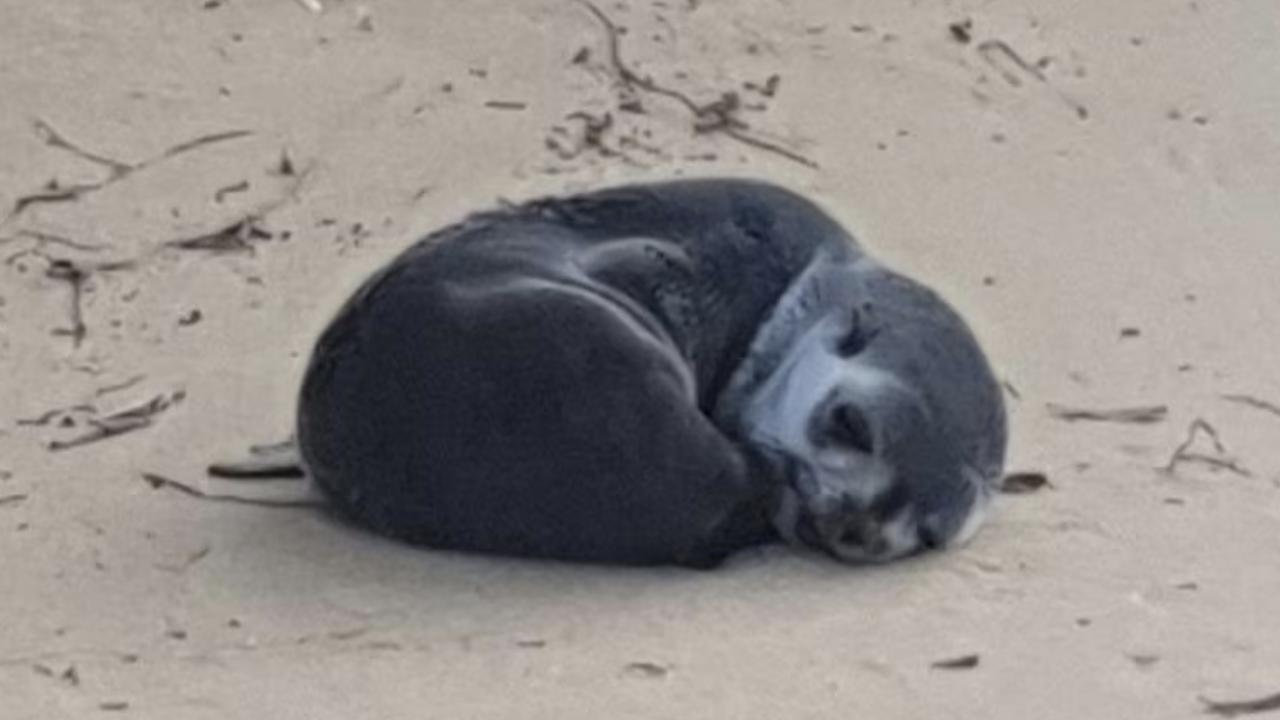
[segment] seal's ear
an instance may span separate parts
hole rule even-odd
[[[248,457],[236,460],[212,463],[207,469],[208,475],[226,479],[302,478],[306,476],[296,442],[291,439],[283,442],[269,445],[255,445],[250,447]]]

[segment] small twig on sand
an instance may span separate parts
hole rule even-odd
[[[133,170],[134,166],[85,150],[68,140],[44,120],[37,118],[33,122],[36,133],[47,146],[67,151],[76,156],[89,162],[103,166],[109,169],[113,175],[125,174]]]
[[[1245,477],[1251,477],[1252,473],[1241,465],[1238,461],[1229,457],[1228,452],[1215,428],[1202,418],[1195,418],[1189,426],[1186,438],[1174,451],[1165,465],[1160,469],[1171,474],[1182,463],[1198,463],[1229,471]],[[1205,434],[1210,440],[1217,455],[1211,455],[1191,450],[1192,445],[1200,434]]]
[[[88,423],[92,426],[91,430],[83,434],[64,441],[56,440],[49,443],[47,448],[51,451],[60,451],[96,442],[144,428],[152,424],[155,417],[183,399],[186,394],[182,391],[177,391],[169,395],[158,395],[147,402],[112,414],[100,419],[89,419]]]
[[[1228,401],[1238,403],[1278,416],[1280,416],[1280,405],[1246,394],[1224,394],[1220,397]]]
[[[84,252],[99,252],[105,249],[104,245],[79,242],[56,234],[27,229],[20,229],[15,232],[15,236],[28,238],[34,240],[40,245],[59,245],[74,250]]]
[[[566,120],[578,120],[582,122],[583,128],[583,136],[582,143],[583,147],[594,148],[604,157],[621,155],[618,151],[608,147],[604,141],[604,135],[614,124],[612,113],[606,112],[599,116],[593,115],[585,111],[576,111],[566,116]]]
[[[42,119],[37,118],[33,122],[36,134],[47,146],[66,151],[81,159],[106,168],[109,172],[105,179],[97,182],[83,183],[62,187],[55,182],[49,183],[44,189],[17,198],[5,217],[0,222],[7,222],[32,205],[74,201],[86,195],[105,188],[155,164],[206,145],[222,142],[251,135],[249,130],[235,130],[204,135],[169,147],[157,155],[136,163],[122,162],[88,150],[69,140],[50,124]]]
[[[144,374],[138,374],[122,382],[102,387],[95,391],[95,397],[99,397],[126,389],[132,387],[146,378]]]
[[[1183,442],[1175,450],[1166,468],[1172,468],[1177,457],[1191,446],[1198,434],[1202,432],[1210,438],[1216,452],[1220,454],[1226,454],[1226,449],[1217,432],[1209,423],[1201,418],[1195,418],[1189,426],[1188,433]]]
[[[143,479],[154,489],[167,488],[198,499],[210,501],[263,507],[282,508],[309,508],[324,507],[324,502],[312,500],[293,500],[262,498],[249,498],[232,495],[209,493],[189,485],[151,473],[143,473]]]
[[[21,418],[16,421],[16,425],[37,427],[47,425],[56,418],[62,417],[76,412],[87,413],[92,413],[96,412],[96,407],[86,404],[81,404],[65,408],[57,408],[49,410],[36,417],[30,418]]]
[[[957,670],[965,670],[972,669],[978,666],[980,662],[980,656],[977,654],[970,654],[937,661],[931,663],[931,667],[936,669]]]
[[[1070,422],[1079,421],[1093,421],[1138,424],[1151,424],[1164,420],[1168,411],[1167,406],[1142,406],[1136,407],[1099,410],[1095,409],[1075,408],[1049,403],[1046,408],[1054,418]]]
[[[70,320],[70,327],[55,329],[54,334],[71,336],[74,347],[79,347],[87,333],[87,328],[83,320],[82,304],[83,286],[88,275],[84,270],[69,260],[59,259],[52,262],[46,272],[47,277],[68,282],[71,289]]]
[[[979,43],[976,47],[977,52],[992,68],[996,69],[1011,86],[1020,87],[1022,83],[1018,75],[1002,64],[1001,57],[1022,72],[1038,81],[1053,92],[1059,100],[1073,110],[1079,120],[1083,121],[1088,119],[1089,111],[1083,104],[1070,97],[1054,86],[1039,68],[1023,59],[1014,49],[1003,40],[991,39]]]
[[[6,257],[3,261],[5,265],[15,265],[21,258],[30,257],[37,258],[47,264],[44,277],[68,283],[71,293],[69,308],[69,327],[52,329],[52,334],[60,336],[68,336],[72,338],[74,347],[79,348],[88,333],[88,328],[84,318],[82,301],[86,284],[90,275],[96,272],[111,272],[131,269],[136,266],[135,260],[119,260],[90,262],[54,257],[46,253],[38,246],[23,249]]]
[[[153,566],[160,570],[177,574],[185,572],[205,558],[212,552],[212,546],[207,544],[202,546],[197,550],[186,557],[179,563],[174,564],[164,563],[157,563]]]
[[[1240,701],[1213,701],[1202,696],[1198,699],[1204,704],[1206,713],[1229,718],[1247,714],[1252,714],[1280,710],[1280,692],[1271,695],[1250,700]]]
[[[1026,494],[1038,491],[1046,487],[1053,487],[1043,472],[1027,471],[1010,473],[1004,476],[1000,486],[1000,492],[1007,494]]]
[[[218,252],[252,252],[252,246],[249,241],[253,239],[270,239],[272,234],[257,225],[258,217],[245,217],[217,230],[188,238],[168,241],[163,244],[167,247],[185,250],[198,250]]]
[[[816,162],[796,152],[749,133],[750,126],[736,116],[741,104],[736,93],[728,92],[710,103],[700,104],[682,91],[667,87],[637,73],[622,59],[619,27],[590,0],[578,0],[601,24],[606,34],[609,64],[623,88],[634,96],[638,91],[668,98],[682,105],[693,117],[694,133],[720,133],[739,142],[783,157],[811,168],[818,168]],[[638,102],[624,103],[629,109],[638,110]]]
[[[252,209],[236,220],[213,231],[189,237],[164,242],[161,247],[186,250],[222,252],[253,252],[253,247],[250,241],[271,239],[273,234],[259,225],[267,215],[289,203],[297,201],[303,186],[309,179],[313,167],[309,166],[295,172],[291,169],[291,180],[283,194]]]
[[[588,150],[593,150],[605,158],[618,158],[630,165],[640,167],[645,167],[623,150],[610,147],[606,140],[607,133],[614,127],[614,118],[612,113],[606,112],[600,115],[594,115],[588,112],[579,110],[567,115],[566,120],[581,121],[581,137],[577,139],[573,148],[566,148],[554,137],[549,135],[545,141],[547,148],[554,152],[563,160],[570,159]],[[563,126],[556,126],[556,131],[564,131]]]
[[[817,169],[819,165],[814,161],[796,152],[779,145],[757,137],[749,135],[737,128],[725,128],[722,133],[740,142],[768,152],[774,153],[811,168]]]
[[[134,269],[137,265],[137,261],[133,259],[125,260],[102,260],[98,261],[80,260],[74,261],[75,266],[86,275],[101,272],[113,272]],[[58,265],[62,265],[72,261],[47,254],[39,243],[34,247],[28,247],[11,254],[3,259],[3,265],[10,266],[16,264],[19,260],[28,257],[36,257],[48,265],[47,273]]]
[[[17,493],[19,494],[12,494],[0,496],[0,506],[19,503],[24,501],[28,498],[28,494]]]
[[[215,202],[221,204],[225,199],[229,195],[248,191],[251,186],[247,180],[243,180],[238,182],[216,189],[214,193],[214,198]]]
[[[626,664],[623,669],[625,673],[639,677],[654,678],[659,678],[667,676],[671,670],[670,666],[648,661],[634,661]]]
[[[112,180],[102,183],[88,183],[62,187],[53,182],[48,189],[20,196],[16,199],[7,216],[0,221],[5,222],[21,213],[32,205],[74,201],[83,195],[100,189],[110,182],[114,182],[119,177],[113,176]]]
[[[248,130],[233,130],[203,135],[167,148],[158,156],[150,160],[145,161],[133,169],[137,170],[163,159],[167,159],[193,150],[206,145],[214,144],[249,136],[253,132]]]

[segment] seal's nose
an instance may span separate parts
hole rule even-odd
[[[938,529],[933,525],[929,523],[924,523],[918,529],[918,536],[921,547],[927,549],[937,549],[943,547],[944,542]]]
[[[838,536],[839,542],[843,549],[854,551],[872,560],[888,551],[888,543],[879,524],[864,513],[856,512],[846,515],[843,519],[843,528]]]
[[[823,435],[825,440],[840,447],[867,455],[875,454],[875,440],[873,428],[867,415],[862,409],[851,403],[840,403],[832,408],[826,420]]]
[[[853,507],[847,502],[842,510],[814,518],[815,525],[827,549],[842,558],[852,560],[875,560],[890,550],[889,543],[885,537],[882,526],[866,511]]]

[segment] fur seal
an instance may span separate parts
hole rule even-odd
[[[340,516],[379,533],[430,547],[576,561],[713,567],[737,549],[782,538],[851,562],[877,562],[962,542],[976,529],[1003,465],[1007,429],[1002,396],[988,362],[962,318],[931,290],[871,259],[839,224],[812,202],[778,186],[750,180],[710,179],[629,185],[479,213],[419,240],[364,283],[320,336],[301,385],[296,444],[307,473]]]

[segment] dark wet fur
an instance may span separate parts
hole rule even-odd
[[[307,469],[341,516],[380,533],[432,547],[581,561],[711,567],[735,550],[776,538],[769,520],[780,480],[709,418],[720,396],[779,297],[819,252],[853,258],[858,253],[851,237],[815,206],[790,192],[759,182],[714,180],[631,186],[563,199],[546,199],[474,216],[419,241],[362,286],[319,339],[300,394],[298,441]],[[636,255],[592,267],[592,279],[628,296],[657,321],[685,357],[696,381],[696,403],[688,400],[670,363],[601,308],[571,293],[537,292],[496,297],[465,292],[508,277],[570,282],[539,253],[548,248],[580,248],[622,238],[652,238],[679,246],[682,257],[637,244]]]

